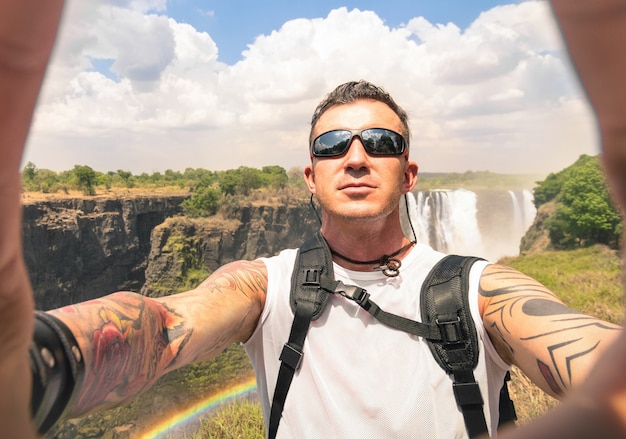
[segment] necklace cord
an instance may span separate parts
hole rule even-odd
[[[387,255],[382,255],[380,258],[368,261],[360,261],[349,258],[339,253],[331,248],[330,250],[333,255],[348,262],[359,265],[366,265],[379,264],[382,266],[386,266],[389,260],[393,258],[399,254],[415,245],[415,241],[412,241],[407,244],[395,252],[391,254]]]

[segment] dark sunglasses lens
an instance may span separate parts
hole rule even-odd
[[[405,148],[405,143],[403,137],[399,134],[393,131],[385,129],[374,128],[363,130],[361,134],[362,141],[366,150],[369,153],[373,155],[399,155],[403,153]]]
[[[390,130],[379,128],[364,129],[360,133],[360,137],[367,152],[372,155],[390,156],[397,155],[401,155],[405,150],[406,145],[403,137],[399,134]],[[332,157],[339,156],[345,153],[349,146],[352,136],[351,130],[336,130],[322,134],[314,140],[311,146],[311,151],[314,156],[319,157]]]
[[[311,149],[314,156],[321,157],[331,157],[341,155],[347,150],[351,137],[350,131],[344,130],[338,130],[325,133],[316,138],[313,142]]]

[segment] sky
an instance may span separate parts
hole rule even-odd
[[[417,161],[422,172],[483,171],[542,174],[559,171],[582,155],[599,153],[593,118],[569,63],[547,2],[541,1],[394,0],[378,1],[196,0],[69,0],[35,115],[23,163],[32,162],[40,169],[67,170],[80,163],[102,172],[121,170],[137,173],[196,168],[215,170],[276,165],[289,169],[307,165],[310,118],[318,102],[336,86],[347,81],[365,79],[385,88],[410,115],[412,160]]]

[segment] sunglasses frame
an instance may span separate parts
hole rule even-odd
[[[408,148],[408,143],[402,134],[399,133],[390,129],[385,128],[373,127],[374,128],[356,129],[338,129],[325,132],[316,137],[310,144],[310,152],[313,157],[322,158],[329,158],[342,156],[348,151],[353,141],[354,137],[358,137],[369,155],[376,156],[400,156],[404,154]],[[401,151],[389,154],[381,154],[369,149],[366,141],[363,140],[362,133],[371,130],[380,130],[386,132],[388,132],[400,137],[401,141]],[[344,149],[336,153],[330,154],[320,154],[315,152],[314,146],[321,137],[334,132],[349,132],[350,136]],[[332,150],[334,148],[328,148]]]

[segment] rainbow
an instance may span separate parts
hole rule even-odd
[[[139,437],[142,439],[154,439],[165,438],[167,433],[172,433],[175,429],[188,422],[192,421],[221,404],[245,395],[256,390],[256,381],[254,376],[239,383],[234,386],[209,397],[208,399],[201,401],[187,408],[169,416],[169,418],[159,423],[143,433]]]

